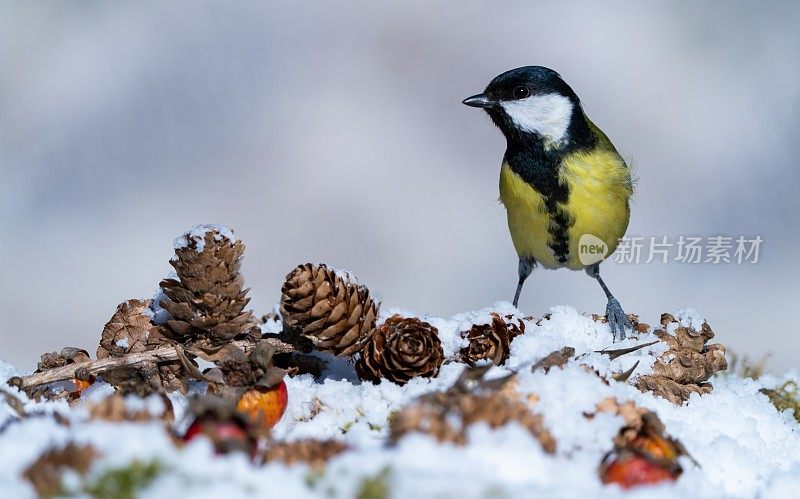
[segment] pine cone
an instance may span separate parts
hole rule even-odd
[[[374,328],[379,306],[371,299],[367,288],[351,282],[348,274],[340,275],[323,264],[317,265],[307,263],[296,268],[288,275],[282,289],[280,311],[285,324],[289,330],[310,340],[318,350],[328,350],[339,356],[347,356],[357,352]]]
[[[708,324],[704,322],[700,331],[681,325],[671,314],[662,314],[661,321],[663,328],[653,332],[658,338],[668,344],[669,348],[654,364],[652,374],[640,376],[634,385],[642,391],[649,391],[678,405],[688,400],[692,393],[709,394],[713,387],[707,382],[714,373],[727,369],[727,362],[725,358],[725,347],[720,344],[706,344],[715,335]],[[671,330],[674,324],[674,336],[668,333],[668,325]]]
[[[100,344],[97,350],[97,358],[102,359],[112,356],[116,357],[131,353],[141,352],[147,350],[147,343],[150,332],[154,327],[151,321],[152,313],[150,309],[152,300],[143,300],[131,299],[118,305],[116,311],[103,329]]]
[[[160,334],[163,328],[156,327],[152,322],[152,300],[131,299],[118,305],[114,314],[104,327],[97,353],[97,358],[121,357],[125,355],[156,349],[169,344],[169,340]],[[118,392],[122,394],[131,393],[144,396],[154,393],[165,393],[175,391],[188,392],[188,376],[179,361],[155,364],[150,363],[134,366],[117,366],[109,368],[101,374],[105,381],[115,386]]]
[[[528,403],[521,399],[513,385],[516,381],[514,375],[499,379],[489,380],[481,379],[487,369],[482,367],[473,369],[467,368],[453,386],[446,391],[430,393],[418,398],[416,402],[393,415],[390,427],[390,442],[395,443],[408,433],[417,432],[428,434],[442,442],[450,442],[461,445],[466,444],[469,425],[482,423],[494,429],[513,422],[525,427],[540,443],[546,453],[555,453],[556,441],[544,425],[543,417],[532,412]]]
[[[161,306],[170,313],[170,318],[161,330],[164,335],[184,343],[196,344],[200,346],[218,346],[246,334],[256,324],[250,310],[244,310],[250,300],[246,296],[248,289],[243,289],[244,280],[240,272],[241,259],[245,248],[244,244],[233,236],[231,230],[215,226],[198,226],[176,240],[176,257],[170,261],[178,277],[164,279],[160,284],[167,299],[161,302]]]
[[[503,365],[509,356],[509,348],[512,335],[506,322],[497,313],[491,313],[492,323],[488,324],[473,325],[470,330],[461,333],[462,338],[466,338],[469,342],[468,346],[462,348],[459,354],[459,359],[463,362],[472,364],[484,360],[490,360],[496,365]]]
[[[317,469],[323,468],[330,459],[343,452],[348,448],[346,444],[335,440],[324,440],[306,439],[292,442],[278,442],[270,444],[268,448],[264,451],[263,457],[265,462],[276,461],[281,461],[286,464],[293,464],[299,462],[304,462],[309,464],[312,468]]]
[[[436,377],[444,359],[444,355],[437,329],[429,324],[416,318],[404,318],[399,315],[394,315],[386,320],[375,332],[365,346],[355,366],[359,379],[378,382],[383,378],[402,385],[414,377]]]

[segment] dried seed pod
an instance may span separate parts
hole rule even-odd
[[[491,324],[477,324],[472,326],[470,330],[461,333],[462,338],[466,338],[470,344],[459,351],[459,360],[470,364],[485,360],[490,360],[496,365],[503,365],[508,358],[510,343],[512,336],[507,323],[497,313],[491,313]]]
[[[379,306],[370,298],[368,288],[351,281],[349,274],[335,271],[322,264],[316,265],[308,263],[297,267],[287,276],[282,288],[280,311],[286,327],[311,341],[318,350],[330,351],[339,356],[347,356],[357,352],[374,328]]]
[[[363,380],[378,382],[382,379],[387,379],[398,384],[404,384],[414,377],[436,377],[444,359],[444,354],[436,328],[416,318],[404,318],[399,315],[394,315],[386,320],[375,332],[365,346],[355,366],[358,376]]]
[[[699,331],[680,324],[671,314],[662,314],[662,329],[654,331],[655,335],[669,347],[654,364],[652,374],[639,376],[634,385],[642,391],[651,391],[655,394],[668,400],[677,405],[684,403],[692,393],[710,393],[713,387],[708,381],[714,373],[727,369],[727,362],[725,358],[725,347],[720,344],[706,344],[715,335],[708,324],[704,322]],[[668,333],[668,328],[674,330],[674,334]]]
[[[165,326],[159,328],[163,335],[183,343],[206,347],[218,346],[239,337],[245,337],[256,322],[251,311],[245,309],[250,300],[246,296],[249,290],[243,288],[244,280],[240,272],[241,261],[245,246],[229,229],[218,226],[197,226],[176,240],[175,249],[176,256],[170,262],[178,275],[161,281],[161,287],[166,298],[160,305],[171,315]]]

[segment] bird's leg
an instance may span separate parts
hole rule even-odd
[[[536,263],[532,258],[520,257],[518,267],[519,280],[518,283],[513,301],[514,307],[517,307],[523,285],[525,281],[535,267]]]
[[[632,330],[633,326],[621,306],[619,302],[610,291],[600,276],[599,269],[599,263],[586,268],[587,274],[597,280],[600,285],[607,296],[608,302],[606,310],[606,315],[608,323],[611,329],[614,340],[624,340],[626,336],[626,330]]]

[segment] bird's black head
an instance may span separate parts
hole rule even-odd
[[[547,148],[559,149],[582,140],[589,130],[580,107],[580,100],[570,86],[553,70],[539,66],[527,66],[514,69],[501,74],[493,79],[482,93],[463,100],[463,104],[484,109],[510,142],[526,142],[535,141]]]

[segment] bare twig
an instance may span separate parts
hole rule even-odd
[[[81,376],[89,374],[97,375],[109,369],[125,366],[135,366],[150,363],[159,363],[175,361],[181,359],[178,349],[183,347],[172,345],[142,352],[134,353],[119,357],[114,357],[71,364],[22,377],[16,377],[9,379],[8,383],[23,390],[56,382],[68,380]],[[286,353],[298,351],[295,346],[275,338],[265,338],[275,349],[275,353]],[[241,348],[247,352],[256,345],[249,341],[235,341],[230,344]],[[210,355],[201,350],[185,349],[186,353],[208,360],[212,360]]]

